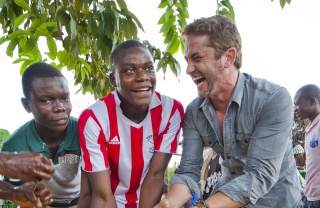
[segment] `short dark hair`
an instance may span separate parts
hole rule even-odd
[[[320,104],[320,89],[317,85],[313,84],[308,84],[303,86],[297,91],[301,93],[301,97],[308,99],[315,97],[318,101]]]
[[[55,67],[51,65],[44,62],[39,62],[29,66],[24,72],[22,76],[22,87],[23,93],[26,98],[29,98],[29,93],[32,87],[32,84],[35,78],[39,78],[56,77],[63,77],[65,78],[63,74]]]
[[[115,59],[116,61],[119,51],[121,50],[130,48],[137,47],[145,48],[149,50],[143,43],[137,40],[132,39],[128,40],[127,40],[119,44],[112,52],[110,58],[110,63],[112,70],[113,73],[115,69],[114,67]]]
[[[208,35],[209,39],[209,47],[213,47],[216,51],[216,59],[220,58],[225,51],[231,47],[234,47],[237,51],[237,55],[234,64],[239,70],[242,65],[242,43],[240,34],[235,24],[231,19],[226,16],[220,15],[216,15],[209,17],[204,17],[197,19],[193,22],[189,24],[183,29],[182,34],[183,38],[193,34]]]

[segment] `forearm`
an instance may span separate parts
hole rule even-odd
[[[153,176],[151,176],[147,174],[141,187],[140,197],[139,202],[139,207],[141,208],[152,207],[156,205],[161,200],[162,192],[163,192],[164,174]]]
[[[112,198],[105,199],[105,198],[98,197],[94,197],[91,201],[91,203],[89,207],[92,208],[104,208],[108,207],[113,208],[117,208],[117,206],[114,198],[112,195]]]
[[[111,190],[110,174],[108,169],[104,171],[93,173],[85,173],[81,179],[82,190],[81,191],[82,196],[86,196],[88,200],[92,200],[91,201],[90,203],[86,202],[87,205],[88,203],[88,207],[95,208],[104,208],[106,207],[115,208],[117,207],[115,199]]]
[[[226,195],[225,194],[221,192],[217,192],[217,193],[210,197],[206,200],[205,200],[209,206],[211,208],[236,208],[244,206],[246,204],[239,203],[241,202],[234,201]],[[195,207],[197,207],[196,205]]]
[[[2,181],[0,181],[0,198],[3,199],[8,200],[12,200],[14,197],[15,196],[14,189],[15,186],[9,183]]]
[[[183,184],[173,184],[172,186],[171,184],[169,191],[166,196],[164,200],[164,201],[168,201],[165,203],[167,203],[169,208],[180,208],[192,197],[191,192],[188,186]]]
[[[91,195],[89,194],[84,194],[80,193],[80,196],[77,207],[80,208],[86,208],[90,207],[91,201]]]

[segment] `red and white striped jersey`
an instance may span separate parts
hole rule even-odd
[[[182,105],[179,101],[155,92],[149,107],[149,112],[143,121],[138,124],[133,122],[124,116],[120,107],[120,101],[116,92],[112,92],[82,112],[78,120],[80,144],[82,153],[82,167],[84,171],[91,172],[96,172],[105,170],[110,168],[111,172],[110,178],[112,191],[117,202],[118,208],[125,207],[138,207],[141,184],[148,170],[154,151],[166,153],[176,153],[178,146],[180,132],[182,125],[184,110]]]

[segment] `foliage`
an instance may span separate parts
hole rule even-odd
[[[170,186],[170,182],[171,178],[174,174],[176,169],[177,169],[177,162],[174,162],[173,167],[169,167],[166,169],[165,176],[165,181],[168,185],[169,186]]]
[[[19,58],[12,63],[21,63],[20,74],[31,64],[40,61],[50,62],[59,69],[63,67],[74,71],[75,84],[81,84],[81,89],[83,94],[87,92],[94,94],[95,98],[99,98],[113,89],[108,81],[108,75],[110,71],[109,56],[114,47],[126,39],[138,39],[137,34],[139,30],[144,31],[142,24],[138,19],[128,8],[124,0],[110,0],[106,1],[84,0],[4,0],[0,13],[0,24],[2,25],[4,36],[0,38],[0,44],[8,42],[6,53],[11,58],[16,51]],[[158,7],[166,10],[158,22],[162,25],[161,32],[165,38],[164,42],[167,46],[166,50],[162,52],[147,41],[143,41],[148,46],[152,53],[155,61],[159,61],[157,67],[165,72],[168,67],[177,75],[180,73],[180,66],[173,56],[183,44],[179,34],[182,27],[186,26],[186,19],[189,17],[187,7],[187,0],[163,0]],[[43,40],[47,49],[39,49],[39,43]]]
[[[9,131],[5,129],[1,129],[0,127],[0,148],[1,148],[3,143],[10,135]]]
[[[64,67],[74,72],[75,85],[80,84],[83,95],[88,92],[99,98],[112,90],[108,77],[110,70],[109,56],[113,48],[121,42],[127,39],[138,39],[138,30],[144,31],[143,26],[139,20],[128,8],[125,0],[105,0],[101,1],[93,0],[0,0],[0,22],[4,34],[0,39],[0,45],[7,41],[6,54],[12,58],[15,53],[19,57],[12,63],[21,64],[20,75],[30,65],[36,62],[43,61],[48,62],[60,69]],[[160,32],[163,36],[163,43],[167,48],[163,51],[145,40],[143,41],[149,48],[157,65],[157,70],[162,70],[165,74],[169,67],[177,77],[180,73],[180,65],[173,56],[180,51],[184,52],[184,45],[181,36],[181,30],[186,24],[189,17],[187,0],[161,0],[157,8],[165,11],[157,22],[161,27]],[[216,13],[227,15],[235,22],[235,13],[229,0],[217,0],[217,6]],[[282,7],[291,0],[279,0]]]

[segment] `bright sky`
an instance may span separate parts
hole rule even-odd
[[[279,4],[279,0],[245,0],[239,1],[231,0],[235,10],[238,29],[242,37],[243,51],[243,64],[241,71],[260,78],[264,78],[279,84],[287,88],[293,98],[295,91],[303,85],[311,83],[319,85],[319,75],[320,67],[316,64],[319,60],[320,38],[320,0],[301,1],[297,0],[292,0],[291,4],[282,9]],[[6,56],[6,45],[2,44],[0,48],[0,55],[2,59],[2,70],[0,70],[0,87],[1,91],[0,106],[0,128],[7,129],[11,133],[18,127],[33,117],[25,112],[20,102],[22,96],[21,79],[19,72],[20,65],[12,64],[14,59]],[[191,100],[197,96],[196,86],[185,73],[186,64],[181,54],[178,58],[182,70],[179,82],[169,69],[164,80],[162,72],[157,74],[158,81],[157,90],[181,101],[185,107]],[[158,47],[163,48],[159,31],[160,27],[156,23],[163,12],[153,3],[161,1],[127,0],[128,5],[141,21],[145,30],[145,34],[141,33],[140,38],[148,40]],[[190,21],[197,18],[214,15],[216,8],[216,0],[189,0]],[[69,81],[72,96],[73,110],[72,115],[77,117],[82,110],[95,101],[91,95],[74,94],[79,87],[73,85],[73,75],[65,70],[63,72]]]

